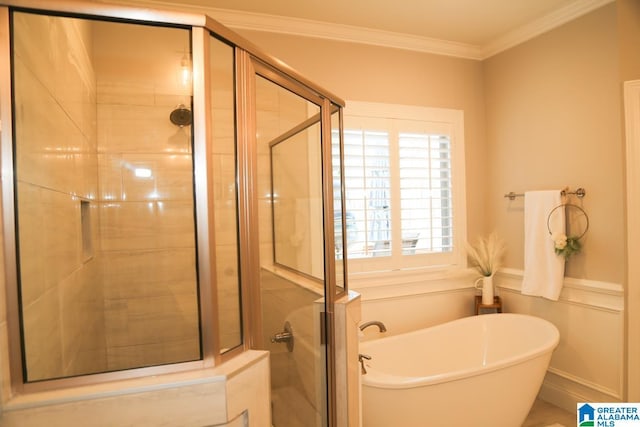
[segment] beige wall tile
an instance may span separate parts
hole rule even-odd
[[[14,42],[15,46],[14,50],[16,57],[21,59],[28,68],[34,70],[54,70],[55,51],[43,49],[39,50],[32,49],[33,46],[46,46],[50,45],[52,40],[58,39],[59,36],[56,34],[59,29],[54,23],[54,18],[43,15],[32,15],[16,14],[14,18]],[[45,87],[50,88],[54,88],[54,73],[42,73],[40,76]]]
[[[233,347],[241,343],[242,330],[241,329],[241,307],[239,283],[239,277],[237,273],[237,259],[234,251],[227,255],[223,255],[220,251],[216,251],[216,281],[218,300],[218,316],[220,328],[220,340],[222,348],[228,348]]]
[[[44,255],[41,250],[45,245],[44,222],[40,188],[24,183],[19,183],[17,190],[18,199],[21,201],[22,207],[18,212],[18,218],[21,229],[20,234],[20,249],[24,255],[21,259],[20,272],[22,280],[21,296],[23,305],[28,305],[33,302],[43,294],[46,287],[45,278],[46,272]]]
[[[77,196],[87,200],[97,200],[98,196],[98,160],[95,149],[92,152],[88,151],[74,155],[74,171],[72,180],[73,182],[73,191]]]
[[[123,200],[122,167],[122,155],[117,153],[110,153],[106,154],[97,154],[98,164],[98,182],[99,188],[98,192],[100,201],[119,201]]]
[[[200,347],[199,339],[189,339],[180,341],[169,341],[162,343],[154,343],[126,346],[119,347],[115,346],[109,346],[108,351],[108,371],[130,369],[133,367],[141,367],[195,360],[199,359]]]
[[[122,202],[106,203],[101,206],[101,242],[103,250],[125,250],[156,249],[172,247],[194,247],[193,205],[189,202],[155,201],[157,202]]]
[[[112,299],[141,298],[147,296],[163,296],[196,292],[196,275],[195,252],[189,248],[178,248],[153,251],[137,251],[105,252],[103,258],[104,290],[105,298]]]
[[[263,338],[267,349],[271,352],[272,360],[271,371],[272,385],[274,392],[274,419],[282,421],[286,419],[293,422],[318,416],[316,409],[321,407],[319,400],[322,394],[317,387],[323,382],[318,377],[323,371],[324,362],[319,339],[319,310],[323,304],[316,304],[321,295],[310,291],[270,272],[263,270],[261,276],[261,294],[263,310],[263,330],[265,334]],[[285,321],[289,321],[295,337],[293,352],[289,352],[284,344],[270,342],[271,336],[282,330]],[[286,412],[280,409],[287,408]]]
[[[97,82],[97,104],[123,104],[143,106],[151,106],[155,104],[155,100],[153,84],[149,82],[144,83],[130,82],[120,80],[110,81],[101,80]]]
[[[107,334],[107,349],[109,368],[142,366],[198,359],[200,352],[197,302],[196,293],[168,296],[108,301],[106,314]]]
[[[16,48],[21,60],[16,63],[17,113],[16,118],[17,149],[18,205],[19,231],[22,268],[21,292],[24,304],[24,332],[27,345],[27,362],[30,378],[40,379],[64,375],[70,360],[76,358],[82,334],[91,339],[81,344],[93,347],[90,340],[103,338],[101,318],[95,316],[102,304],[102,290],[95,269],[83,263],[80,206],[79,196],[93,199],[97,194],[96,156],[95,111],[95,81],[90,59],[91,32],[86,21],[17,14],[16,19]],[[95,235],[95,227],[89,232]],[[87,294],[93,287],[95,292]]]
[[[257,181],[258,186],[257,191],[259,198],[270,198],[272,190],[271,187],[271,181],[270,152],[266,150],[266,153],[258,154],[257,161],[258,162]]]
[[[5,263],[6,257],[5,248],[4,244],[0,244],[0,325],[7,320],[7,308],[5,297],[7,294],[7,288]],[[0,243],[5,243],[5,237],[3,227],[0,227]],[[0,373],[2,372],[2,353],[0,350]],[[0,222],[3,216],[0,212]],[[0,343],[2,343],[2,337],[0,334]],[[2,380],[2,375],[0,374],[0,384]],[[1,384],[0,385],[0,394],[2,389]],[[0,396],[0,403],[1,401],[1,394]]]
[[[43,88],[31,72],[18,64],[18,68],[16,72],[16,95],[18,107],[16,116],[17,160],[16,172],[18,179],[67,192],[72,191],[77,183],[75,178],[75,155],[83,149],[87,140],[49,92]]]
[[[193,183],[192,158],[190,154],[146,154],[142,155],[126,154],[122,156],[120,165],[123,191],[123,199],[130,201],[157,200],[191,200],[193,196]],[[151,176],[137,176],[141,173],[149,173]]]
[[[123,82],[129,85],[144,85],[155,90],[149,93],[156,93],[166,95],[190,95],[190,88],[183,87],[180,81],[180,71],[181,61],[185,53],[189,51],[189,31],[184,29],[156,27],[108,22],[95,22],[94,27],[94,62],[96,70],[98,83],[107,82]],[[127,76],[122,74],[125,63]]]
[[[138,152],[157,153],[191,153],[191,147],[189,135],[185,128],[180,129],[170,122],[169,115],[174,108],[166,106],[149,106],[110,104],[99,104],[97,110],[98,122],[100,126],[98,130],[99,153],[134,153]]]
[[[9,353],[9,336],[7,323],[4,318],[0,323],[0,343],[3,349],[6,349],[0,355],[0,397],[2,400],[3,404],[9,400],[12,395],[12,390],[10,366]]]
[[[233,154],[235,135],[235,120],[234,111],[230,109],[217,108],[212,110],[212,128],[213,142],[212,149],[214,153],[218,153]],[[221,141],[229,141],[226,143]]]
[[[58,289],[53,287],[31,304],[23,307],[24,336],[25,346],[27,375],[29,380],[34,380],[59,377],[63,374],[62,330],[60,324],[60,307]]]
[[[66,280],[62,282],[60,288],[61,322],[63,341],[63,359],[65,375],[76,375],[90,373],[101,372],[107,369],[103,293],[98,261],[93,260],[88,262]]]
[[[135,343],[160,343],[189,338],[199,337],[197,301],[196,293],[188,294],[178,294],[178,295],[129,300],[129,335]]]
[[[235,246],[218,246],[216,250],[216,277],[219,297],[229,294],[235,295],[238,290],[238,256]]]
[[[40,232],[44,234],[44,246],[41,251],[44,256],[44,268],[46,272],[46,282],[48,286],[56,285],[80,266],[82,261],[80,214],[80,201],[75,197],[53,191],[43,190],[41,194],[43,210],[43,228]]]
[[[54,20],[52,25],[58,29],[54,34],[59,34],[59,38],[50,41],[54,53],[54,77],[53,90],[54,96],[61,106],[83,134],[92,138],[95,136],[95,75],[89,55],[88,47],[92,45],[90,23],[85,20],[67,18]],[[66,49],[59,49],[60,45]]]
[[[190,92],[181,90],[181,94],[179,95],[171,94],[173,93],[167,91],[163,92],[160,88],[156,88],[154,95],[154,105],[159,106],[167,107],[167,111],[171,111],[179,105],[184,105],[186,108],[191,109],[191,99]]]
[[[261,109],[257,109],[256,114],[256,125],[259,130],[256,136],[257,144],[257,149],[259,154],[269,154],[269,144],[273,139],[282,134],[282,132],[279,126],[279,114],[275,111]]]

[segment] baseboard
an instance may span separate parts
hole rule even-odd
[[[572,413],[576,411],[577,404],[581,402],[619,402],[622,400],[618,393],[612,390],[604,389],[595,384],[582,384],[579,379],[570,378],[554,372],[548,372],[541,387],[539,394],[540,398]]]

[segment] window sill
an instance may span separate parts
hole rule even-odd
[[[436,268],[389,271],[370,273],[357,273],[349,275],[349,289],[354,290],[362,294],[364,299],[370,300],[375,299],[428,293],[447,292],[458,290],[466,290],[473,287],[473,281],[478,274],[473,269],[450,267],[452,268]]]

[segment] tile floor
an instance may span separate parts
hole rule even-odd
[[[522,427],[560,427],[574,427],[576,424],[576,415],[554,405],[537,398],[529,414]]]

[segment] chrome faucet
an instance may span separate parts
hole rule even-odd
[[[378,327],[380,332],[386,332],[387,330],[386,326],[380,321],[369,321],[367,322],[366,322],[360,326],[360,330],[363,331],[368,327],[370,326],[374,326],[374,325]]]

